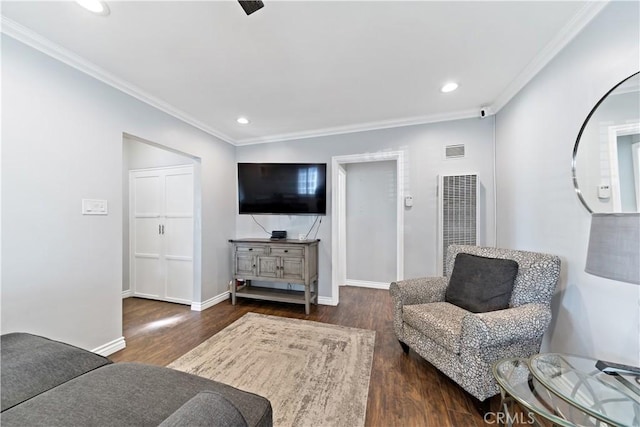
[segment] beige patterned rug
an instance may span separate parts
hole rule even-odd
[[[351,328],[315,322],[251,313],[247,314],[188,353],[171,363],[168,367],[215,380],[269,398],[273,408],[274,427],[290,426],[364,426],[366,407],[376,331]]]

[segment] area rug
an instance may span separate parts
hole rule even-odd
[[[171,363],[168,367],[197,375],[228,384],[240,389],[261,395],[269,399],[272,405],[274,425],[278,427],[309,426],[364,426],[366,407],[375,340],[375,331],[345,327],[309,321],[252,313],[247,314],[188,353]]]

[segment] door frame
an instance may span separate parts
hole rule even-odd
[[[332,157],[332,288],[331,305],[339,305],[339,287],[346,279],[346,234],[345,230],[346,212],[346,173],[345,166],[349,164],[385,161],[395,161],[396,165],[396,237],[396,280],[402,280],[404,276],[404,173],[405,162],[403,151],[391,151],[385,152],[367,153]]]
[[[640,133],[640,122],[627,124],[610,126],[608,128],[608,146],[610,173],[610,182],[612,206],[613,212],[622,212],[622,204],[620,188],[620,178],[618,160],[618,137],[636,134]],[[640,212],[640,204],[637,200],[637,211]],[[638,190],[636,187],[636,194],[638,194]]]

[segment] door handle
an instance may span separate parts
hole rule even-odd
[[[162,233],[160,233],[164,235],[165,233],[164,229],[164,225],[165,224],[161,225]]]
[[[161,227],[160,223],[159,226],[159,234],[162,234]]]

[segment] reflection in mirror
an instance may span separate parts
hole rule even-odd
[[[589,211],[599,213],[640,212],[640,75],[636,73],[611,90],[593,109],[582,127],[574,149],[573,168],[574,185],[579,198]]]

